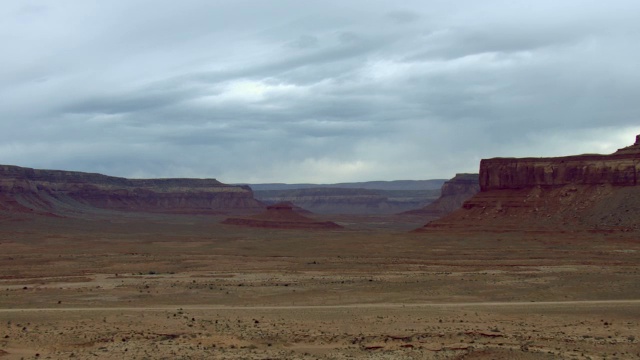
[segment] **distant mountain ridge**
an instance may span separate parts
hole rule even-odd
[[[254,196],[259,200],[267,204],[274,204],[282,202],[290,202],[304,209],[321,214],[393,214],[422,207],[433,201],[440,196],[440,189],[399,190],[368,189],[360,187],[347,188],[341,187],[314,186],[290,189],[266,190],[254,190]],[[400,181],[389,184],[378,181],[365,183],[352,183],[356,186],[363,184],[376,187],[397,188],[401,186],[409,187],[417,185],[412,181],[411,185]],[[428,180],[419,185],[434,184]]]
[[[255,191],[278,190],[287,190],[317,188],[335,188],[358,189],[381,190],[410,190],[414,191],[427,190],[439,190],[448,179],[430,179],[428,180],[404,180],[382,181],[353,182],[329,184],[322,184],[300,183],[296,184],[276,183],[241,184],[236,185],[248,185]]]

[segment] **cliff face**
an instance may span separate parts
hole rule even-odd
[[[640,168],[640,135],[634,145],[621,149],[610,155],[585,155],[550,158],[499,158],[482,160],[480,166],[480,192],[463,204],[462,208],[443,218],[427,224],[424,229],[444,228],[494,230],[564,230],[568,231],[581,230],[611,231],[616,230],[640,230],[640,187],[638,183]]]
[[[402,214],[417,215],[432,217],[440,217],[450,213],[461,207],[464,202],[479,192],[480,190],[478,179],[478,174],[456,174],[455,177],[445,182],[441,189],[441,196],[433,202],[422,208],[405,212]]]
[[[237,210],[264,208],[262,204],[255,200],[250,187],[225,185],[214,179],[128,179],[89,173],[49,170],[39,170],[14,166],[0,165],[0,209],[6,213],[32,213],[54,215],[65,215],[83,213],[89,211],[93,208],[128,211],[185,213],[212,212],[223,212]]]
[[[482,160],[480,164],[480,186],[482,191],[502,189],[520,189],[535,186],[546,186],[557,187],[571,184],[576,185],[601,185],[605,184],[617,186],[637,186],[640,167],[640,136],[638,136],[634,145],[621,149],[610,155],[585,155],[551,158],[499,158]]]

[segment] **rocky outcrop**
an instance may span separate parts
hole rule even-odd
[[[235,217],[226,219],[221,223],[225,224],[252,227],[286,229],[315,229],[320,230],[340,229],[343,227],[331,221],[320,222],[309,218],[296,211],[296,206],[289,202],[284,202],[268,206],[266,212],[249,217]]]
[[[50,170],[41,170],[4,165],[0,165],[0,211],[7,213],[32,213],[46,215],[69,215],[86,213],[96,209],[102,209],[126,211],[184,213],[205,213],[252,209],[257,210],[265,207],[254,198],[250,187],[225,185],[214,179],[129,179],[90,173]]]
[[[443,218],[431,222],[422,229],[516,230],[565,231],[586,230],[595,231],[640,230],[640,187],[638,181],[640,166],[640,135],[634,145],[623,148],[610,155],[597,155],[593,154],[551,158],[496,158],[481,161],[479,178],[481,191],[463,204],[462,208]]]
[[[479,192],[480,188],[478,180],[479,176],[478,174],[459,173],[453,178],[445,182],[441,189],[441,196],[435,201],[420,209],[412,210],[402,213],[404,215],[416,215],[435,218],[441,217],[450,213],[460,208],[464,202]]]

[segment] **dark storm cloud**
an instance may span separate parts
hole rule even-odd
[[[476,171],[479,159],[492,156],[542,156],[589,152],[610,152],[633,141],[638,125],[640,72],[637,67],[640,26],[634,17],[640,9],[636,2],[556,1],[459,1],[352,1],[348,2],[252,1],[131,1],[93,2],[62,0],[57,2],[9,1],[0,10],[0,37],[7,55],[0,58],[0,163],[98,172],[133,177],[172,176],[216,177],[226,182],[330,182],[383,179],[451,177],[456,172]]]

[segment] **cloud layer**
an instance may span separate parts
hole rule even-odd
[[[261,1],[221,1],[115,0],[110,2],[65,0],[55,1],[6,1],[0,9],[0,37],[4,54],[0,59],[0,163],[33,167],[89,171],[129,177],[214,177],[224,182],[330,182],[405,179],[451,178],[456,172],[476,172],[480,158],[499,156],[550,156],[589,152],[608,153],[631,143],[640,131],[640,69],[637,65],[640,39],[640,4],[636,1],[489,1],[309,1],[287,0]]]

